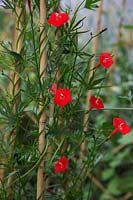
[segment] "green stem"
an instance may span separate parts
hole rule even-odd
[[[95,35],[93,37],[91,34],[91,37],[86,43],[79,51],[83,51],[84,48],[90,43],[92,39],[98,36],[103,33],[103,32],[107,30],[107,28],[104,29]],[[89,33],[88,32],[88,34],[89,34]]]
[[[133,108],[123,108],[117,107],[119,108],[104,108],[99,110],[104,110],[102,111],[106,110],[104,111],[109,110],[126,110],[133,111]],[[88,110],[76,110],[73,112],[88,112]],[[93,109],[92,111],[97,111],[97,109]]]
[[[114,129],[103,141],[97,146],[100,147],[107,141],[117,132],[118,132],[118,129],[116,129],[118,128]]]
[[[58,151],[61,147],[64,141],[64,137],[63,139],[60,144],[59,144],[57,149],[56,150],[54,154],[49,162],[48,166],[50,166],[56,155]]]
[[[100,110],[133,110],[133,108],[123,108],[117,107],[119,108],[104,108]]]
[[[75,187],[79,180],[81,183],[82,186],[83,178],[85,178],[85,175],[88,170],[88,166],[92,163],[94,162],[95,156],[96,155],[93,156],[94,153],[95,153],[96,149],[96,143],[94,143],[94,146],[90,156],[90,159],[92,155],[93,157],[94,158],[91,160],[88,159],[84,164],[80,171],[79,175],[76,177],[74,182],[73,187]]]
[[[69,88],[71,88],[72,80],[75,67],[77,56],[77,52],[74,59],[73,67],[72,65],[72,71],[70,75],[69,86]]]
[[[49,143],[47,143],[45,148],[37,161],[31,169],[26,172],[26,173],[22,175],[13,182],[13,185],[16,181],[17,183],[17,180],[23,179],[25,177],[35,169],[37,168],[37,167],[41,162],[44,157],[44,156],[47,151],[49,145],[47,144]]]
[[[37,75],[39,83],[41,90],[42,92],[42,84],[40,78],[40,73],[39,66],[37,58],[36,48],[35,41],[35,36],[33,24],[33,15],[30,11],[31,22],[32,36],[33,41],[32,39],[33,43],[33,46],[35,58],[36,66]]]

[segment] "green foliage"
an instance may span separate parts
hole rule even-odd
[[[91,10],[95,10],[97,7],[98,9],[98,7],[97,3],[101,0],[86,0],[86,4],[85,7]]]
[[[35,0],[35,4],[36,4],[39,10],[40,7],[40,0]]]
[[[104,170],[102,174],[102,180],[105,181],[111,178],[114,174],[114,169],[112,168],[108,168]]]
[[[133,29],[133,25],[132,25],[128,24],[130,25],[126,25],[122,26],[126,29],[131,30]]]

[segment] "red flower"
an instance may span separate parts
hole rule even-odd
[[[99,98],[94,97],[96,96],[91,96],[90,100],[89,101],[91,105],[91,107],[97,109],[97,110],[100,109],[104,108],[104,105],[101,99]]]
[[[65,89],[62,88],[60,88],[56,90],[56,94],[54,98],[54,103],[60,105],[58,106],[62,107],[66,105],[72,101],[71,93],[69,89],[63,88]]]
[[[56,94],[57,88],[56,82],[55,84],[54,82],[49,90],[50,93],[52,94]]]
[[[106,68],[108,68],[114,63],[110,53],[104,52],[100,54],[99,61],[99,65],[101,65]]]
[[[50,24],[57,27],[62,25],[67,22],[68,22],[69,18],[68,14],[64,13],[59,13],[55,12],[53,13],[52,13],[48,20],[48,24]]]
[[[113,125],[115,129],[114,129],[108,137],[108,139],[112,137],[115,133],[120,132],[124,135],[129,133],[131,130],[127,123],[126,122],[126,121],[120,118],[113,118]]]
[[[55,172],[58,173],[66,171],[68,171],[68,159],[66,157],[62,157],[56,162],[55,167]]]
[[[116,128],[114,129],[118,129],[116,130],[122,133],[122,134],[126,134],[130,132],[131,131],[130,128],[126,122],[126,121],[120,118],[114,118],[113,121],[113,126]]]

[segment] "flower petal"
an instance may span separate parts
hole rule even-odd
[[[97,109],[98,110],[104,108],[104,105],[102,99],[98,98],[94,96],[91,96],[89,101],[91,105],[91,107]]]
[[[65,157],[61,157],[55,164],[55,171],[56,173],[60,173],[68,170],[68,161],[70,160]]]
[[[60,105],[58,106],[63,107],[72,101],[71,91],[69,89],[65,88],[59,88],[56,90],[56,94],[53,100],[54,100],[54,103]]]
[[[59,13],[55,12],[51,14],[48,20],[48,24],[50,24],[56,27],[61,26],[66,23],[68,22],[69,18],[69,17],[67,13]]]
[[[130,132],[131,130],[129,126],[126,122],[126,121],[120,118],[113,118],[113,125],[117,130],[123,134],[126,134]]]
[[[54,82],[49,90],[50,93],[55,95],[57,90],[57,84],[55,83]]]
[[[99,64],[104,67],[107,68],[109,68],[111,65],[112,67],[112,65],[114,62],[110,53],[106,52],[102,52],[99,57]]]

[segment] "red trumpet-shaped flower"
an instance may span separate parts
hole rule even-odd
[[[91,96],[91,97],[89,101],[91,105],[91,107],[97,109],[98,110],[104,108],[104,105],[101,99],[94,96]]]
[[[56,83],[53,83],[50,89],[49,90],[50,93],[54,95],[55,95],[57,90],[57,86]]]
[[[115,133],[120,132],[124,135],[129,133],[131,130],[129,126],[126,122],[126,121],[120,118],[113,118],[113,125],[115,129],[113,130],[109,136],[109,138],[113,136]]]
[[[54,98],[54,103],[60,105],[58,106],[63,107],[72,101],[71,93],[69,89],[65,88],[58,88],[56,91]]]
[[[113,121],[113,125],[117,130],[123,134],[126,134],[130,132],[131,131],[130,128],[126,122],[126,121],[120,118],[114,118]]]
[[[99,67],[100,65],[106,68],[109,68],[114,62],[110,53],[106,52],[104,52],[100,54],[99,61]]]
[[[50,24],[56,27],[61,26],[66,23],[68,22],[69,18],[68,14],[64,13],[59,13],[55,12],[51,14],[48,20],[48,24]]]
[[[63,171],[68,171],[68,162],[69,160],[65,157],[61,157],[55,164],[55,172],[58,173],[65,172]]]

